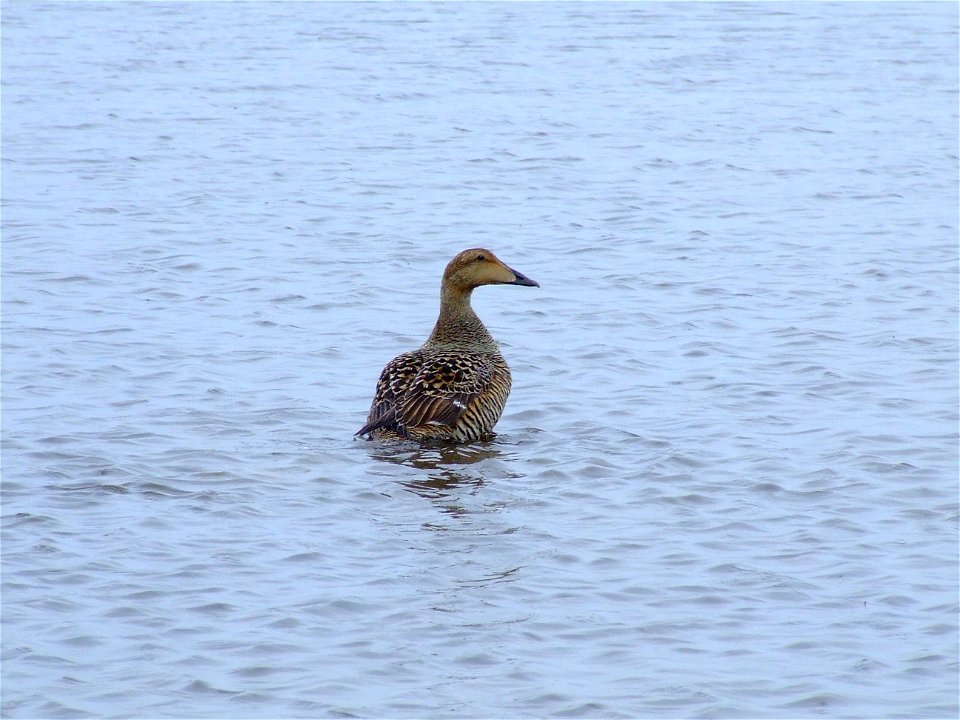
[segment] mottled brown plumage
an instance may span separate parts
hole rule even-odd
[[[407,438],[422,441],[470,442],[491,437],[493,428],[502,413],[511,385],[510,371],[496,343],[469,304],[473,288],[490,284],[507,284],[539,287],[538,283],[505,265],[488,249],[470,249],[460,253],[446,266],[441,286],[441,303],[439,317],[429,338],[420,348],[397,356],[382,370],[365,426],[356,433],[382,439]]]

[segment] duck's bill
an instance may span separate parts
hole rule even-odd
[[[506,284],[525,286],[539,287],[539,283],[511,268],[511,272],[515,275],[515,281]]]

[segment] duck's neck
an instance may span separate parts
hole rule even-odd
[[[472,289],[462,290],[444,286],[441,291],[440,313],[433,330],[427,341],[426,345],[476,345],[496,347],[496,343],[472,308],[470,301]]]

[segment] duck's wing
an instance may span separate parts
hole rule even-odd
[[[398,407],[420,370],[423,363],[423,353],[419,349],[399,355],[385,366],[378,380],[376,391],[368,415],[367,422],[355,435],[364,435],[380,428],[398,430]]]
[[[493,359],[487,354],[454,352],[448,353],[435,353],[424,359],[419,371],[410,383],[404,396],[397,407],[397,419],[402,426],[410,428],[431,424],[453,426],[471,403],[490,385],[494,372]]]

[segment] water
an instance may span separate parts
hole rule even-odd
[[[957,5],[941,4],[3,4],[3,715],[7,717],[956,717],[958,712]],[[515,386],[494,442],[457,449],[391,447],[355,440],[383,363],[424,340],[435,319],[439,273],[455,251],[485,245],[543,287],[478,289],[474,301],[512,366]]]

